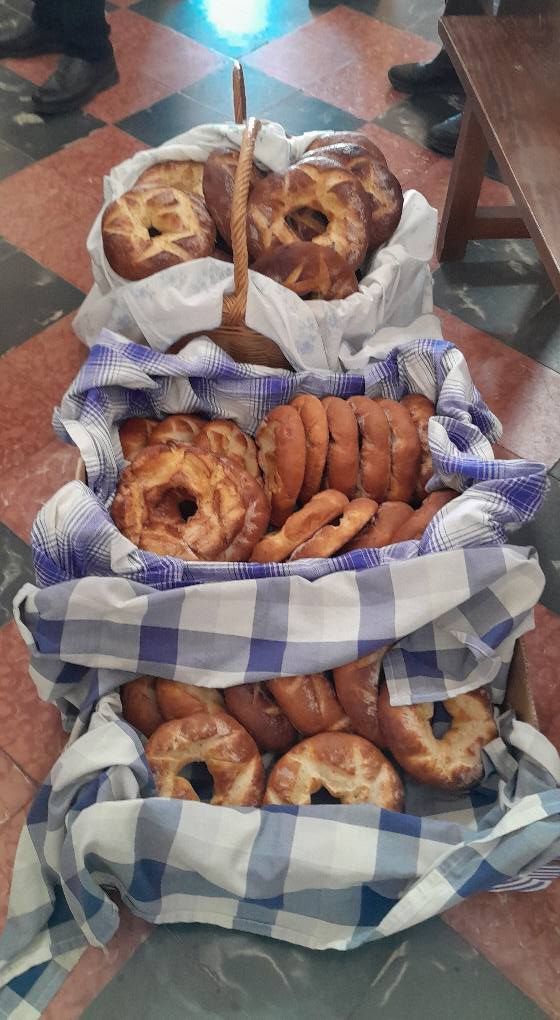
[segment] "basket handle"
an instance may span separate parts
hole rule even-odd
[[[247,208],[253,163],[254,148],[261,124],[257,119],[250,118],[243,135],[235,178],[231,218],[231,227],[234,273],[234,292],[224,296],[222,317],[224,325],[238,325],[244,322],[246,309],[248,289],[248,268],[249,262],[247,242]]]
[[[247,118],[246,95],[244,77],[242,66],[239,61],[235,60],[233,67],[233,94],[234,116],[235,122],[239,124],[244,123]]]

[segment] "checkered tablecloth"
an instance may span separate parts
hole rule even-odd
[[[153,922],[198,921],[262,934],[316,948],[348,949],[409,927],[483,889],[542,888],[560,869],[560,757],[543,735],[506,713],[500,718],[500,736],[485,749],[485,780],[469,794],[447,797],[408,781],[403,815],[367,805],[252,809],[224,808],[157,798],[138,734],[120,718],[120,684],[142,672],[215,687],[331,667],[390,643],[385,668],[393,703],[439,699],[488,683],[500,704],[515,639],[528,628],[544,581],[533,550],[504,545],[509,527],[532,516],[542,501],[545,483],[542,465],[492,461],[490,444],[500,429],[473,386],[460,353],[450,345],[428,341],[401,350],[363,375],[265,373],[234,364],[205,341],[194,343],[186,358],[168,358],[107,335],[92,353],[56,415],[57,430],[79,444],[92,489],[76,482],[64,487],[40,513],[32,536],[39,586],[26,585],[16,598],[16,621],[31,653],[31,674],[42,697],[58,704],[72,739],[36,798],[19,845],[6,929],[0,944],[0,1015],[38,1016],[87,943],[104,946],[118,926],[118,909],[105,890],[115,888],[134,912]],[[420,541],[328,560],[286,565],[187,564],[137,551],[116,531],[107,512],[123,460],[116,423],[132,414],[156,416],[185,409],[230,416],[252,432],[264,411],[302,389],[319,394],[361,392],[394,397],[413,389],[437,399],[437,415],[429,430],[438,483],[454,484],[461,492]]]

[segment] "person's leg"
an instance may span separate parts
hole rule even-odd
[[[69,56],[92,62],[104,60],[112,54],[113,50],[109,40],[110,28],[105,15],[105,0],[57,0],[59,22],[65,45],[64,52]],[[40,5],[46,0],[38,0]]]
[[[391,84],[396,90],[414,94],[431,93],[436,92],[461,94],[463,90],[455,71],[443,47],[432,61],[403,64],[391,67],[387,73]],[[483,13],[483,0],[446,0],[444,15],[467,15]]]
[[[59,0],[35,0],[31,18],[25,16],[15,17],[12,10],[9,17],[5,8],[1,8],[0,19],[0,58],[29,57],[54,52],[61,53],[63,49],[63,42],[59,27],[58,14]]]
[[[58,22],[63,41],[64,56],[54,74],[40,87],[31,94],[37,112],[49,114],[68,112],[84,105],[99,92],[118,83],[118,73],[111,44],[109,39],[110,29],[105,17],[105,0],[56,0]],[[50,0],[39,0],[40,4],[52,2]]]

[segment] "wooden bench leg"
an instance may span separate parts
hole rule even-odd
[[[468,241],[472,236],[472,231],[487,160],[490,151],[474,112],[471,100],[466,100],[457,147],[451,173],[445,205],[438,235],[437,254],[440,261],[463,259]]]

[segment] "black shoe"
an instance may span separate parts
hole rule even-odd
[[[55,71],[46,82],[32,93],[33,106],[38,113],[53,114],[68,112],[80,108],[100,92],[117,84],[119,80],[118,72],[113,53],[101,61],[92,62],[64,55]]]
[[[430,148],[437,152],[449,157],[453,157],[456,149],[461,124],[462,114],[456,114],[431,128],[427,137],[427,143]]]
[[[54,34],[43,29],[33,21],[28,19],[19,19],[16,24],[12,22],[0,27],[0,59],[8,58],[29,57],[50,53],[61,53],[63,49],[61,40]]]
[[[463,90],[457,75],[446,52],[442,49],[432,61],[424,63],[414,63],[392,66],[388,72],[389,81],[395,90],[416,94],[439,92],[448,93],[462,93]]]

